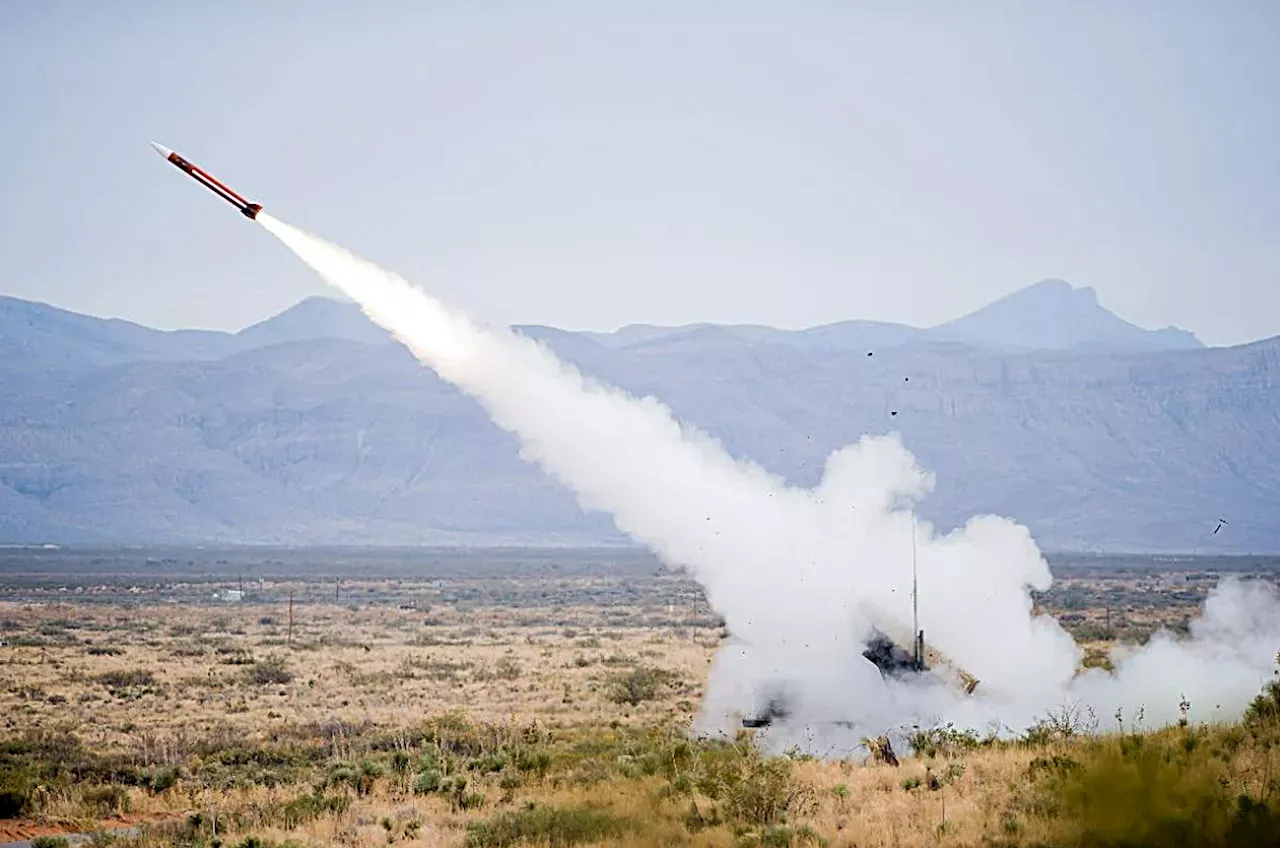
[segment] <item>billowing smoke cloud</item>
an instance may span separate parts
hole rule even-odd
[[[1052,617],[1033,615],[1030,591],[1050,586],[1048,566],[1025,528],[1001,517],[983,516],[946,535],[913,518],[914,505],[934,484],[896,436],[869,436],[830,455],[818,487],[794,488],[750,462],[733,459],[711,436],[681,424],[656,398],[637,398],[585,377],[537,342],[506,329],[479,327],[396,275],[262,213],[258,220],[331,284],[356,301],[371,319],[391,332],[426,365],[481,403],[498,426],[519,436],[524,456],[576,492],[583,507],[610,513],[619,529],[695,576],[732,633],[714,662],[698,727],[705,732],[734,733],[742,715],[760,709],[776,694],[786,695],[792,714],[768,730],[770,744],[847,753],[861,737],[917,721],[949,720],[975,729],[994,723],[1021,729],[1046,710],[1068,703],[1090,704],[1100,717],[1144,707],[1149,723],[1175,719],[1184,694],[1198,718],[1236,716],[1265,679],[1280,640],[1280,609],[1273,589],[1224,584],[1210,599],[1187,641],[1157,636],[1148,647],[1121,661],[1116,676],[1097,671],[1078,676],[1079,649]],[[912,533],[920,581],[919,616],[930,643],[982,682],[972,697],[939,680],[887,681],[861,653],[873,626],[910,645]]]

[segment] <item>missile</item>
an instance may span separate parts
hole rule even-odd
[[[236,207],[242,214],[254,220],[263,207],[259,204],[250,202],[205,171],[187,160],[175,152],[153,141],[150,145],[165,159]]]

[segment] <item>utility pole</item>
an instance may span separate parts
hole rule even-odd
[[[289,592],[289,606],[288,610],[289,614],[288,629],[288,635],[287,640],[289,645],[291,646],[294,621],[293,604],[294,597],[293,592]]]
[[[335,604],[340,604],[339,592],[340,594],[340,577],[335,578]]]

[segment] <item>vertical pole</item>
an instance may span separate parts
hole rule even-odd
[[[340,577],[335,578],[335,605],[340,603],[339,595],[340,591]]]
[[[923,666],[923,649],[919,626],[918,607],[918,583],[916,537],[916,518],[912,510],[911,517],[912,584],[913,628],[915,662],[917,670],[921,670]]]
[[[293,603],[293,593],[291,591],[289,597],[289,611],[288,634],[287,641],[290,646],[292,642],[292,635],[294,622]]]

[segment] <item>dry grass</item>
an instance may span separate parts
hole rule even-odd
[[[286,611],[245,606],[164,608],[67,605],[0,607],[0,616],[19,634],[50,632],[38,646],[24,647],[18,638],[0,656],[0,713],[9,734],[58,725],[74,729],[89,747],[105,751],[127,749],[148,738],[222,731],[260,737],[287,726],[340,722],[355,726],[400,724],[409,719],[462,709],[477,721],[539,721],[559,726],[615,720],[650,722],[690,716],[699,699],[715,637],[714,630],[677,638],[671,629],[612,626],[599,609],[431,611],[325,606],[296,606],[292,640],[288,640]],[[619,709],[608,699],[608,673],[640,665],[661,665],[680,681],[663,699]],[[254,683],[253,670],[275,660],[293,676],[288,683]],[[521,620],[568,621],[564,626],[520,624]],[[49,627],[49,622],[71,622],[73,628]]]
[[[53,604],[0,606],[7,644],[0,656],[0,709],[6,729],[0,748],[0,792],[23,792],[26,818],[0,826],[0,837],[32,834],[40,826],[82,831],[144,823],[138,845],[211,845],[216,834],[228,846],[252,839],[310,845],[466,845],[483,848],[520,844],[916,846],[1006,844],[1077,844],[1073,802],[1101,796],[1123,798],[1150,763],[1160,759],[1173,787],[1154,816],[1204,797],[1230,827],[1239,794],[1265,803],[1280,795],[1280,749],[1258,728],[1181,729],[1140,737],[1085,741],[1043,740],[1033,745],[999,743],[937,751],[932,758],[902,756],[902,766],[760,758],[749,745],[691,745],[680,734],[697,707],[719,631],[662,624],[654,609],[593,607],[404,609],[391,606],[297,605],[290,635],[287,609],[244,605],[163,607]],[[1162,799],[1146,782],[1143,797]]]

